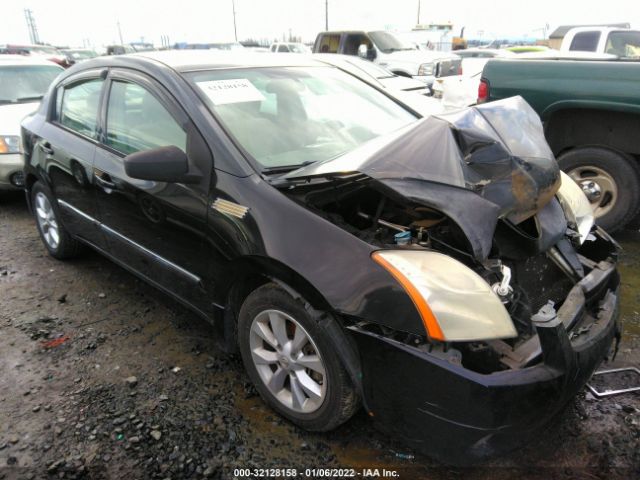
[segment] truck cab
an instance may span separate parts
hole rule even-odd
[[[568,31],[563,39],[560,50],[564,52],[573,51],[580,51],[609,54],[615,55],[621,58],[625,58],[636,59],[640,58],[640,30],[633,30],[621,28],[609,27],[577,27]]]
[[[456,55],[446,52],[420,50],[404,42],[391,32],[383,31],[344,31],[342,32],[322,32],[318,34],[313,49],[313,53],[333,53],[358,56],[369,60],[389,70],[396,75],[415,78],[421,81],[430,87],[434,84],[435,78],[461,74],[461,59]]]

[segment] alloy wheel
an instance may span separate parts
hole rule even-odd
[[[326,369],[320,353],[308,332],[291,316],[278,310],[264,310],[253,319],[250,331],[250,340],[251,358],[260,377],[274,398],[291,410],[301,413],[312,413],[320,408],[327,394],[327,386]]]
[[[37,192],[35,199],[35,203],[36,217],[43,237],[47,245],[53,250],[57,249],[60,240],[58,222],[56,218],[55,213],[49,200],[45,194],[41,192]]]

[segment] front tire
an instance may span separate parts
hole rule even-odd
[[[60,214],[58,205],[52,193],[49,188],[40,182],[36,182],[33,186],[31,192],[31,200],[37,227],[42,241],[51,256],[57,259],[62,260],[72,258],[78,255],[81,250],[82,246],[79,242],[70,235],[60,220]]]
[[[302,428],[312,431],[328,431],[347,421],[358,407],[358,397],[346,371],[336,353],[333,340],[319,323],[310,306],[300,299],[296,299],[276,284],[270,283],[258,288],[247,297],[239,311],[238,332],[239,347],[246,370],[264,401],[280,414]],[[322,321],[335,321],[325,315]]]
[[[558,159],[559,167],[568,174],[585,192],[593,208],[596,219],[596,223],[609,232],[613,232],[624,227],[638,214],[640,207],[640,170],[633,159],[628,157],[621,153],[601,147],[579,147],[571,150],[561,155]]]

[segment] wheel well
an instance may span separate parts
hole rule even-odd
[[[637,158],[640,154],[640,138],[637,134],[640,129],[640,115],[632,113],[593,109],[567,109],[554,112],[545,123],[545,137],[556,157],[573,148],[581,146],[603,146],[624,153],[632,155]]]
[[[28,174],[25,179],[25,187],[30,193],[33,186],[36,182],[38,179],[35,175],[31,174]]]
[[[218,331],[223,335],[224,341],[223,348],[229,352],[237,352],[237,319],[241,306],[249,294],[262,285],[272,281],[279,284],[294,296],[301,296],[315,309],[325,311],[330,310],[329,304],[323,296],[302,276],[282,263],[267,257],[254,257],[245,257],[235,262],[231,268],[235,275],[225,296],[226,302],[224,314],[224,321],[219,323]]]

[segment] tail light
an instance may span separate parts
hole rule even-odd
[[[489,95],[489,84],[485,79],[481,79],[481,80],[478,87],[478,94],[477,103],[483,103],[487,101],[488,101]]]

